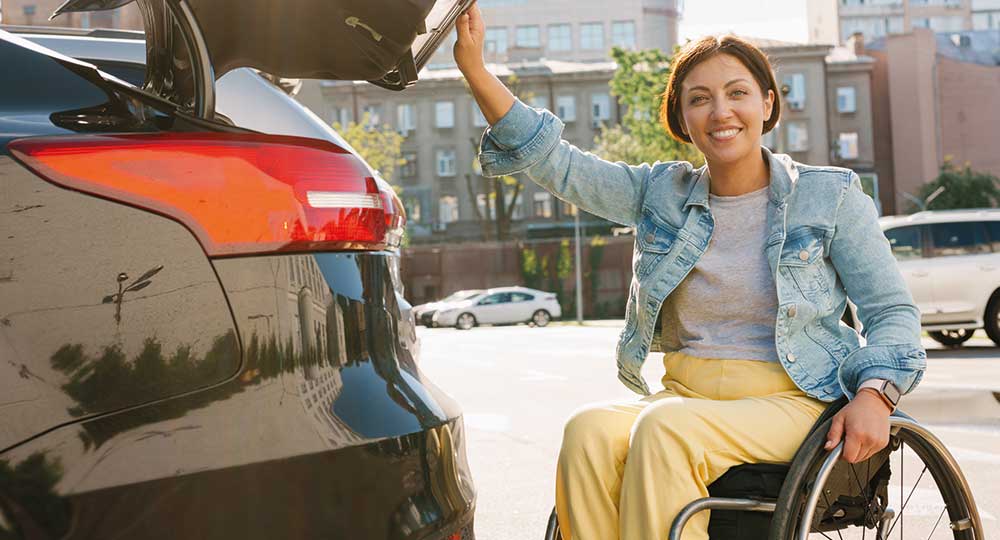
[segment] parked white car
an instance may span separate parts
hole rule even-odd
[[[413,308],[414,317],[417,323],[429,327],[433,326],[433,315],[439,310],[453,303],[464,301],[480,296],[487,291],[480,289],[472,289],[468,290],[460,290],[455,292],[443,299],[438,301],[421,304]]]
[[[1000,345],[1000,210],[961,210],[957,211],[928,211],[906,216],[893,216],[880,219],[881,226],[890,243],[905,280],[921,313],[922,326],[937,342],[950,346],[958,346],[970,339],[975,330],[982,328],[993,342]]]
[[[433,317],[434,326],[452,326],[466,330],[481,324],[505,324],[528,323],[539,327],[546,326],[551,319],[561,317],[561,309],[555,294],[523,287],[501,287],[487,290],[484,294],[462,301],[450,304],[436,312]]]

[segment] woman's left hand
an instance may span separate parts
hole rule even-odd
[[[891,411],[876,391],[867,388],[862,390],[847,405],[834,416],[827,438],[825,449],[833,449],[844,437],[843,459],[850,463],[856,463],[866,460],[886,446],[889,441],[889,418]]]

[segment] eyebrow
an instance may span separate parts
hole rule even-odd
[[[726,83],[723,87],[728,87],[739,82],[749,83],[748,79],[741,78],[737,78],[739,79],[734,79]],[[708,87],[702,86],[696,86],[688,89],[688,91],[700,90],[709,91]]]

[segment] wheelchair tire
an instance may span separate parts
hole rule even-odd
[[[911,538],[929,538],[936,532],[941,532],[933,538],[945,538],[950,527],[954,540],[985,540],[985,534],[968,484],[954,459],[939,440],[927,430],[911,420],[893,417],[893,435],[889,445],[888,465],[903,459],[902,453],[908,448],[925,466],[916,483],[928,472],[937,488],[944,507],[929,536],[923,530]],[[783,485],[771,523],[769,540],[797,540],[810,496],[814,489],[827,490],[826,482],[819,482],[819,472],[830,453],[823,448],[831,420],[828,419],[810,434],[798,451]],[[902,523],[906,524],[906,505],[910,498],[900,491],[901,507],[892,509],[897,512],[896,517],[881,523],[877,527],[888,526],[890,532],[899,532],[902,539],[902,525],[898,531],[895,528],[902,514]],[[816,531],[814,523],[809,525],[813,532],[808,539],[832,537]],[[890,475],[887,493],[896,487]],[[912,494],[917,484],[905,487]],[[903,473],[899,472],[899,484],[903,487]],[[864,520],[880,521],[866,514]],[[860,475],[855,473],[860,488]],[[840,465],[851,466],[840,460]],[[880,537],[877,531],[873,538]],[[948,518],[944,521],[945,510]]]

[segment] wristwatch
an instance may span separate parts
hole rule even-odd
[[[890,381],[882,379],[869,379],[862,383],[858,388],[858,393],[865,388],[875,389],[891,411],[895,411],[898,405],[901,395],[899,389]]]

